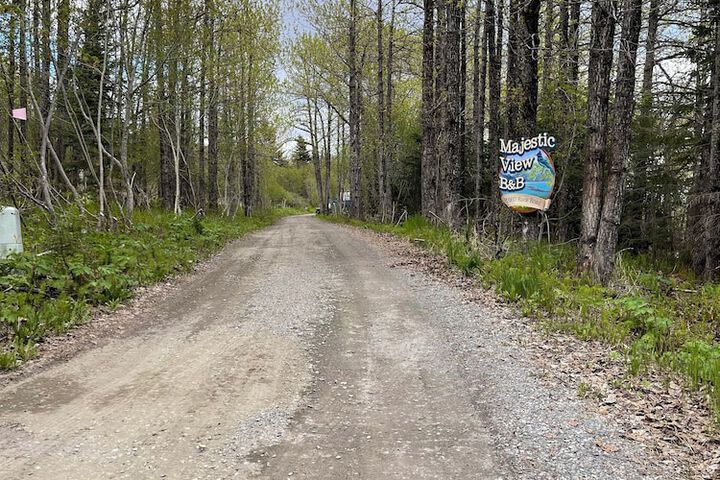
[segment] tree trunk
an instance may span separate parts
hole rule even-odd
[[[244,54],[239,62],[239,82],[238,90],[230,91],[228,97],[233,96],[238,108],[237,113],[238,125],[229,128],[236,128],[238,132],[238,144],[239,154],[237,159],[231,157],[229,161],[238,162],[237,173],[230,176],[228,180],[232,185],[231,207],[229,211],[232,216],[236,214],[238,205],[242,204],[243,208],[243,214],[247,216],[246,213],[248,204],[245,195],[250,192],[245,187],[246,179],[249,175],[248,148],[248,120],[247,116],[250,85],[250,70],[247,66]],[[225,115],[228,120],[225,124],[230,125],[231,117],[232,112],[228,111]]]
[[[322,177],[322,170],[320,157],[318,127],[318,115],[319,109],[317,103],[317,99],[313,99],[312,104],[310,98],[306,98],[306,105],[308,117],[308,124],[311,138],[312,160],[314,170],[318,200],[320,210],[324,212],[326,208],[323,208],[324,198],[324,187]]]
[[[475,162],[475,222],[479,222],[482,212],[482,195],[484,144],[485,116],[485,101],[490,25],[494,20],[493,2],[486,0],[485,7],[484,22],[481,22],[481,4],[478,2],[474,27],[473,60],[473,127]],[[482,42],[480,41],[481,29],[481,24],[483,25],[482,34]]]
[[[360,95],[359,74],[357,64],[357,0],[350,0],[349,41],[348,63],[349,67],[349,112],[350,134],[350,175],[351,209],[352,216],[359,219],[363,218],[363,211],[361,181],[362,177],[360,134]]]
[[[125,57],[129,54],[123,49],[122,61],[119,64],[119,78],[123,78],[123,69],[125,74],[126,82],[123,98],[123,106],[124,112],[122,120],[122,126],[120,146],[120,167],[125,189],[125,215],[131,219],[134,208],[135,204],[132,173],[129,167],[128,152],[129,136],[132,113],[133,91],[135,87],[135,67],[131,59]],[[124,34],[121,33],[121,41],[124,45]],[[123,14],[128,16],[128,11]],[[119,27],[123,30],[123,26]]]
[[[543,55],[543,60],[542,91],[544,98],[550,94],[550,82],[555,76],[553,71],[554,49],[553,43],[555,32],[555,4],[554,0],[546,0],[545,5],[544,36]]]
[[[42,80],[41,99],[41,109],[44,117],[48,114],[50,102],[50,74],[52,62],[52,54],[50,46],[50,33],[52,28],[51,9],[50,0],[42,0],[42,24],[41,31],[42,71],[41,76]]]
[[[164,163],[167,174],[167,187],[164,191],[163,201],[167,209],[171,209],[178,215],[180,208],[179,200],[180,190],[179,172],[180,142],[180,115],[179,68],[179,54],[169,48],[165,52],[169,55],[168,62],[168,100],[165,129],[166,129],[167,140],[171,147]],[[172,33],[171,38],[176,37],[178,32],[174,31],[180,26],[180,0],[172,0],[169,6],[172,10],[169,28]]]
[[[602,168],[606,153],[610,81],[613,58],[613,43],[615,27],[616,9],[614,0],[601,0],[593,3],[592,12],[592,24],[588,80],[589,90],[588,94],[587,153],[583,186],[581,233],[578,262],[579,266],[586,271],[592,271],[593,251],[596,245],[598,225],[600,220],[602,196]]]
[[[170,210],[173,208],[173,169],[171,140],[168,132],[172,132],[171,127],[168,98],[160,86],[165,84],[161,79],[162,75],[158,74],[158,94],[160,98],[158,102],[159,113],[158,122],[160,172],[158,192],[163,208]],[[159,67],[160,71],[163,68]]]
[[[569,154],[564,157],[565,164],[561,168],[557,157],[556,158],[556,169],[562,168],[561,179],[556,189],[555,197],[554,201],[558,219],[556,231],[556,239],[565,242],[568,228],[567,211],[569,185],[565,184],[564,179],[568,177],[568,168],[570,156]],[[570,42],[570,30],[569,26],[570,4],[571,0],[561,0],[559,7],[559,19],[560,59],[559,72],[562,76],[563,82],[568,82],[568,77],[571,47]],[[570,101],[564,101],[562,107],[565,114],[569,116],[572,112],[573,106]],[[563,86],[563,91],[568,91]]]
[[[15,42],[15,35],[16,25],[15,16],[11,14],[9,17],[9,29],[7,37],[8,41],[7,55],[8,61],[8,70],[6,74],[6,80],[8,107],[7,144],[7,158],[9,169],[12,170],[14,162],[15,120],[13,120],[12,111],[15,106],[15,87],[16,65]],[[0,184],[0,196],[5,192]],[[17,0],[13,1],[17,4]]]
[[[175,87],[168,80],[166,73],[164,46],[159,40],[156,45],[157,111],[157,122],[159,149],[159,165],[158,194],[162,207],[167,210],[173,209],[172,177],[172,151],[168,132],[172,131],[170,124],[170,96],[169,92]],[[160,9],[155,13],[154,23],[157,34],[160,35],[164,26],[166,10]]]
[[[238,190],[240,186],[237,178],[244,178],[244,172],[238,173],[242,170],[237,167],[238,159],[237,155],[230,155],[227,160],[225,169],[224,188],[224,199],[223,201],[224,207],[223,211],[226,216],[234,217],[237,212],[238,204]],[[227,116],[227,112],[223,112],[224,121]]]
[[[19,94],[19,107],[27,107],[27,97],[29,81],[28,74],[27,45],[27,39],[26,16],[27,4],[26,0],[19,0],[21,20],[19,27],[19,70],[20,78],[19,85],[20,89]],[[20,123],[20,138],[21,142],[20,153],[20,164],[25,165],[26,163],[29,138],[28,138],[27,121]]]
[[[98,223],[98,228],[105,228],[107,220],[105,212],[107,206],[105,190],[105,158],[104,154],[102,128],[103,128],[104,90],[106,73],[108,66],[108,34],[104,31],[103,40],[104,45],[103,52],[102,67],[100,77],[97,104],[97,112],[90,112],[90,115],[95,114],[96,127],[94,129],[96,137],[96,144],[99,168],[98,171],[99,183],[98,200],[99,204]]]
[[[39,0],[33,0],[32,5],[32,21],[31,30],[29,38],[31,50],[32,72],[38,72],[38,74],[32,76],[32,83],[31,87],[34,92],[41,92],[42,86],[41,77],[42,79],[41,60],[41,54],[40,41],[41,37],[40,26],[40,5]]]
[[[539,20],[540,8],[540,0],[528,0],[518,5],[517,24],[514,28],[518,51],[515,55],[516,69],[515,75],[518,89],[514,98],[515,107],[519,107],[520,115],[514,114],[510,116],[515,122],[512,132],[511,138],[523,137],[530,138],[537,133],[538,89]],[[537,240],[539,236],[541,218],[536,212],[525,216],[523,220],[523,231],[528,239]]]
[[[608,283],[614,268],[615,253],[622,210],[630,151],[630,143],[632,120],[635,102],[634,95],[637,50],[642,16],[642,0],[624,0],[622,31],[616,83],[614,120],[611,137],[610,158],[610,168],[608,173],[602,212],[599,227],[593,262],[595,276],[604,283]]]
[[[460,65],[459,122],[459,158],[457,187],[458,191],[456,208],[458,216],[457,222],[459,227],[462,219],[460,214],[465,207],[461,208],[461,198],[466,197],[464,179],[467,175],[468,171],[467,158],[466,152],[468,113],[467,106],[467,85],[468,81],[467,66],[467,10],[466,5],[468,0],[459,1],[460,15]],[[464,215],[469,219],[471,213],[467,210]]]
[[[641,91],[639,128],[641,136],[644,140],[639,149],[637,162],[635,168],[634,188],[638,193],[634,199],[640,204],[640,233],[643,238],[649,238],[650,232],[655,224],[655,202],[649,189],[648,178],[649,170],[654,160],[654,152],[656,148],[654,140],[656,125],[653,114],[653,75],[655,64],[655,51],[659,18],[658,0],[651,0],[649,6],[647,32],[645,43],[645,56]]]
[[[199,209],[206,209],[206,167],[205,156],[206,148],[205,144],[206,102],[206,53],[203,51],[201,63],[199,95],[198,130],[198,176],[197,201]]]
[[[382,200],[386,210],[392,207],[392,192],[389,177],[389,169],[393,165],[395,149],[393,114],[393,97],[394,93],[393,74],[395,43],[395,36],[396,0],[392,0],[391,15],[389,29],[387,63],[386,84],[385,119],[384,150],[385,178],[384,199]]]
[[[190,146],[191,111],[190,113],[192,100],[188,83],[188,71],[190,68],[187,60],[183,60],[180,106],[181,112],[180,143],[180,190],[181,202],[183,206],[190,206],[197,207],[196,199],[193,192],[191,172],[192,154]]]
[[[519,86],[522,93],[521,108],[522,116],[518,134],[527,138],[537,133],[538,87],[538,68],[540,0],[528,0],[520,7],[519,24],[517,29],[518,43],[522,53],[517,57],[520,82]]]
[[[559,47],[560,51],[560,71],[564,73],[568,71],[570,48],[571,50],[570,42],[569,19],[570,11],[570,4],[572,0],[561,0],[559,6],[559,26],[558,30],[560,43]]]
[[[243,192],[244,208],[245,217],[252,217],[257,202],[256,193],[256,182],[257,162],[255,148],[256,107],[255,107],[257,86],[253,84],[255,77],[253,76],[254,60],[252,55],[250,55],[248,73],[247,96],[247,154],[244,166]]]
[[[210,62],[208,84],[208,91],[209,95],[208,102],[208,178],[207,182],[208,200],[208,209],[214,211],[218,209],[218,110],[218,90],[216,76],[216,68],[215,61],[219,56],[220,49],[215,50],[214,41],[214,33],[211,32],[214,27],[214,21],[211,20],[210,48],[207,50],[214,52]]]
[[[518,72],[518,53],[520,49],[518,31],[520,25],[518,0],[508,0],[508,22],[507,57],[505,104],[505,112],[504,135],[507,138],[515,138],[518,134],[518,121],[519,113],[521,108],[519,104],[520,91],[520,82]]]
[[[336,154],[336,161],[337,183],[338,202],[342,211],[343,205],[343,194],[345,191],[345,167],[343,158],[345,150],[345,125],[342,121],[342,117],[338,115],[337,121]]]
[[[704,276],[706,280],[711,281],[717,280],[720,276],[720,220],[718,216],[720,205],[720,148],[720,8],[716,5],[713,11],[713,25],[714,43],[712,53],[714,64],[712,76],[712,117],[710,129],[710,144],[705,184],[706,209],[704,213],[704,239],[705,255]]]
[[[658,0],[650,0],[648,15],[647,37],[645,43],[645,57],[643,69],[643,78],[641,90],[641,96],[642,100],[641,107],[641,114],[648,115],[651,113],[652,103],[653,72],[656,64],[655,53],[657,38],[658,25],[660,21]]]
[[[325,196],[324,210],[327,214],[331,213],[329,205],[330,205],[332,199],[331,186],[331,154],[332,112],[330,104],[326,103],[327,121],[327,129],[325,137],[325,190],[324,188]]]
[[[579,75],[579,52],[580,24],[580,9],[582,0],[571,0],[570,13],[570,43],[572,46],[570,54],[569,77],[571,84],[577,86]]]
[[[198,201],[198,208],[203,209],[207,208],[206,199],[206,147],[205,143],[206,127],[206,99],[207,83],[206,78],[207,74],[208,50],[212,51],[212,45],[210,45],[202,50],[200,62],[199,101],[198,124],[198,189],[197,193]],[[205,43],[209,41],[211,28],[210,23],[210,0],[205,0],[203,6],[204,11],[203,26],[203,34],[202,38]]]
[[[447,13],[446,0],[439,0],[436,4],[435,49],[435,68],[434,117],[433,121],[437,124],[435,128],[435,139],[434,174],[436,179],[434,196],[435,200],[435,207],[431,220],[435,222],[444,216],[445,192],[445,181],[443,177],[443,170],[445,163],[444,151],[447,140],[447,134],[445,122],[445,116],[447,112],[447,69],[446,65],[447,43]]]
[[[488,36],[489,43],[488,47],[489,69],[488,75],[489,79],[489,122],[488,135],[489,145],[487,174],[490,178],[490,196],[493,200],[487,205],[487,211],[490,215],[492,223],[496,224],[497,229],[498,212],[500,205],[498,197],[499,187],[500,145],[501,118],[500,107],[503,36],[503,0],[498,0],[496,9],[494,0],[488,0],[488,7],[495,18],[490,21]]]
[[[461,62],[461,44],[462,6],[453,0],[446,4],[446,14],[447,24],[445,33],[446,39],[444,43],[445,51],[445,59],[447,100],[444,105],[443,125],[444,133],[444,140],[441,145],[443,162],[441,170],[444,196],[443,213],[445,222],[453,229],[459,225],[459,210],[461,169],[461,105]]]
[[[704,195],[705,182],[708,165],[709,149],[706,144],[709,144],[708,132],[710,131],[707,112],[712,109],[712,102],[707,106],[708,97],[711,97],[712,86],[707,83],[708,71],[712,71],[713,66],[699,61],[696,65],[695,76],[694,134],[697,139],[696,157],[691,194],[689,198],[687,228],[688,246],[692,261],[693,269],[698,276],[704,276],[706,252],[705,251],[704,230],[705,207],[706,199]]]
[[[40,4],[35,0],[34,25],[36,29],[35,54],[36,53],[35,63],[37,67],[35,73],[38,84],[37,89],[40,95],[40,112],[43,122],[47,119],[50,107],[50,68],[52,61],[52,54],[50,48],[50,33],[52,26],[50,0],[41,0]],[[51,176],[47,166],[47,159],[49,152],[49,146],[50,138],[40,138],[41,152],[41,167],[44,172],[42,188],[46,202],[50,202]],[[49,132],[37,131],[42,136],[46,134],[50,136]]]
[[[435,91],[434,78],[435,69],[434,48],[434,0],[424,0],[423,45],[422,76],[422,147],[421,170],[421,203],[423,215],[430,219],[430,214],[436,210],[436,199],[435,195],[437,179],[435,173],[435,156],[436,142],[434,126]]]
[[[182,105],[175,99],[175,105],[173,106],[174,116],[173,124],[175,128],[174,135],[174,143],[171,139],[173,146],[173,163],[174,179],[173,190],[174,194],[173,199],[173,210],[176,216],[181,214],[181,158],[183,154],[182,149]]]
[[[387,207],[385,203],[386,175],[385,140],[385,106],[384,77],[383,73],[384,59],[383,31],[384,27],[383,12],[383,0],[377,0],[376,20],[377,40],[377,81],[376,88],[378,115],[378,127],[379,137],[377,150],[378,174],[378,199],[380,202],[380,207],[379,211],[382,221],[384,221]]]
[[[69,61],[69,36],[71,8],[69,0],[59,0],[57,3],[57,60],[56,77],[59,82],[60,72],[65,71]],[[66,149],[64,132],[60,131],[55,137],[56,150],[61,160],[64,159]],[[61,104],[58,112],[62,122],[67,122],[68,115],[65,106]],[[56,95],[59,95],[59,90],[65,90],[65,81],[62,86],[56,86]]]

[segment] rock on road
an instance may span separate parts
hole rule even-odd
[[[228,246],[202,270],[182,280],[159,300],[143,308],[140,326],[0,387],[0,479],[153,479],[297,478],[324,479],[667,478],[633,463],[647,453],[624,439],[608,420],[586,411],[574,392],[546,384],[530,372],[521,348],[496,325],[493,310],[462,300],[458,291],[407,268],[389,268],[396,259],[362,233],[306,216],[291,217]]]

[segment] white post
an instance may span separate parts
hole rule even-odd
[[[0,207],[0,259],[6,258],[10,253],[14,252],[23,253],[23,247],[21,229],[20,215],[17,209],[13,207]]]

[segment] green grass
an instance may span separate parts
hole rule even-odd
[[[574,249],[568,246],[556,246],[543,243],[505,245],[507,252],[500,258],[496,258],[494,245],[487,244],[467,232],[453,233],[446,228],[432,226],[421,217],[412,217],[400,226],[366,223],[344,217],[332,216],[324,219],[406,237],[443,256],[464,274],[478,277],[486,287],[494,288],[507,301],[518,303],[524,313],[540,319],[545,328],[570,333],[584,340],[601,340],[626,357],[631,374],[641,374],[651,367],[679,373],[687,379],[688,384],[706,393],[720,423],[720,284],[697,285],[692,274],[670,261],[657,262],[646,256],[625,255],[619,260],[614,287],[604,287],[577,273]]]
[[[172,275],[190,270],[195,262],[218,250],[228,241],[270,224],[283,216],[301,212],[289,209],[271,211],[249,218],[239,216],[233,219],[211,215],[199,219],[191,212],[178,216],[159,210],[144,210],[135,212],[132,227],[119,227],[112,231],[98,231],[94,226],[94,220],[71,211],[61,214],[53,227],[38,214],[27,214],[24,219],[26,226],[24,232],[25,252],[0,261],[0,369],[10,369],[37,354],[37,344],[48,336],[58,334],[89,319],[92,307],[102,305],[112,310],[131,297],[137,287],[152,284]]]

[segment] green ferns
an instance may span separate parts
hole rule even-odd
[[[499,259],[486,262],[483,269],[483,278],[487,284],[494,286],[505,298],[511,301],[520,301],[540,307],[548,311],[552,311],[562,293],[559,273],[564,259],[561,252],[552,253],[546,246],[538,244],[529,247],[527,252],[513,252]]]
[[[720,418],[720,395],[717,394],[720,387],[720,346],[716,345],[712,345],[700,340],[695,340],[686,342],[680,352],[674,357],[676,368],[683,370],[696,388],[706,385],[713,385],[716,393],[711,397],[715,408],[716,413]]]

